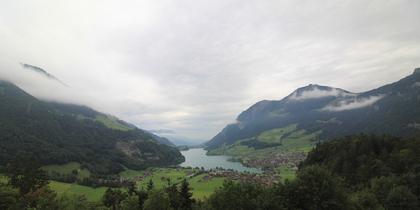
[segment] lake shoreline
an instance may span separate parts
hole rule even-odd
[[[234,170],[240,172],[262,173],[263,171],[258,168],[248,167],[242,163],[238,161],[231,161],[233,157],[224,155],[208,155],[206,150],[203,148],[191,148],[188,150],[181,151],[182,155],[185,157],[185,161],[178,166],[185,167],[196,167],[200,168],[202,167],[207,170],[212,169],[221,168],[229,170]]]

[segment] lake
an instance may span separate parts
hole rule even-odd
[[[180,151],[185,158],[185,162],[181,163],[180,166],[185,167],[202,167],[205,169],[213,169],[217,167],[236,170],[242,172],[247,172],[260,173],[261,171],[260,169],[256,168],[247,167],[239,162],[235,162],[229,161],[229,156],[222,155],[214,156],[210,156],[206,155],[206,150],[199,148],[193,148],[195,149],[190,149],[186,151]]]

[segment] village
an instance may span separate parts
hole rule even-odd
[[[208,182],[215,178],[222,178],[234,181],[257,184],[265,186],[271,186],[285,179],[282,173],[277,169],[283,168],[287,168],[288,170],[295,171],[298,169],[299,163],[305,159],[307,153],[301,152],[293,152],[286,151],[282,152],[279,152],[264,156],[264,158],[249,158],[244,161],[240,161],[246,166],[261,169],[261,172],[256,173],[250,172],[242,172],[231,169],[227,169],[219,167],[208,169],[201,167],[188,167],[174,166],[169,168],[178,172],[185,173],[185,175],[182,179],[179,177],[173,177],[169,174],[159,174],[159,180],[165,182],[171,182],[175,184],[184,178],[191,179],[199,176],[200,178],[197,182]],[[152,168],[146,170],[140,175],[135,176],[124,180],[139,183],[158,175],[156,173],[159,169]]]
[[[215,178],[224,178],[228,180],[243,182],[248,183],[252,183],[267,186],[271,186],[281,181],[281,175],[273,171],[265,171],[261,173],[240,172],[230,169],[216,168],[207,170],[203,168],[177,167],[176,166],[175,170],[180,171],[185,171],[186,173],[184,178],[189,179],[196,177],[200,175],[205,175],[197,182],[206,182],[210,181]],[[153,170],[146,170],[143,174],[129,179],[129,181],[136,182],[141,182],[155,175]],[[171,176],[161,176],[160,179],[162,181],[175,183],[181,180],[171,180]]]
[[[242,161],[244,165],[248,166],[249,167],[256,167],[261,168],[265,170],[270,170],[281,167],[288,167],[293,169],[297,169],[299,163],[303,161],[306,157],[306,153],[302,152],[281,152],[277,153],[274,153],[270,155],[267,155],[263,158],[250,158],[245,161]]]

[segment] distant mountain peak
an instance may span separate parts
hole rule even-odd
[[[356,95],[348,91],[338,88],[337,88],[315,84],[309,84],[309,85],[299,88],[287,97],[286,98],[291,101],[301,101],[309,99],[315,99],[329,97],[341,97],[348,96],[352,96]]]
[[[55,81],[67,87],[69,86],[63,82],[53,75],[49,73],[45,70],[37,66],[32,65],[24,63],[21,63],[21,65],[24,69],[28,69],[41,75],[47,78]]]

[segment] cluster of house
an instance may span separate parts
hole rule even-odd
[[[265,169],[282,167],[297,168],[297,167],[301,161],[302,161],[306,158],[306,154],[303,152],[283,152],[279,153],[276,153],[272,155],[268,155],[267,157],[263,158],[255,158],[247,160],[244,164],[251,167],[260,167]]]
[[[143,175],[136,176],[130,179],[131,181],[138,182],[142,181],[143,179],[149,176],[152,176],[153,174],[153,172],[148,170],[144,171]]]
[[[203,177],[203,181],[209,180],[215,177],[221,177],[231,179],[229,180],[244,182],[249,183],[253,183],[262,185],[271,186],[276,183],[280,182],[280,178],[279,174],[273,173],[251,173],[241,172],[230,170],[217,169],[215,170],[210,170],[207,174],[207,175]]]

